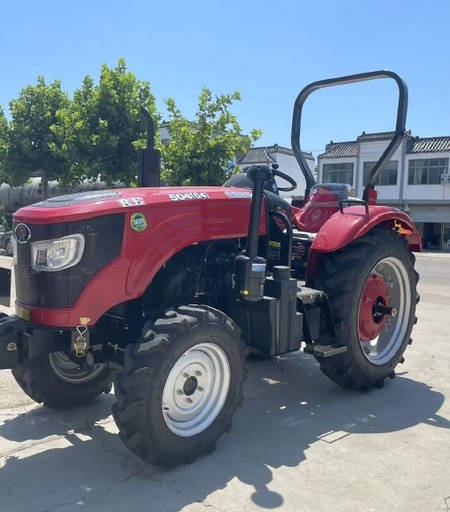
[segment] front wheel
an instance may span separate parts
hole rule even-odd
[[[25,393],[37,403],[42,403],[47,407],[68,409],[77,406],[90,404],[98,395],[111,392],[114,371],[102,364],[92,366],[88,366],[83,358],[71,358],[67,352],[55,352],[48,354],[43,354],[13,368],[12,373],[17,382]]]
[[[170,465],[182,462],[191,462],[199,455],[213,450],[218,439],[223,433],[231,430],[234,413],[243,400],[243,386],[247,372],[244,360],[247,350],[241,338],[239,329],[233,321],[221,312],[207,306],[183,306],[154,322],[146,323],[140,343],[127,346],[125,357],[125,371],[117,376],[115,386],[117,401],[113,408],[113,414],[122,439],[133,453],[148,463]]]
[[[319,360],[323,373],[336,383],[344,387],[367,390],[373,387],[381,387],[388,376],[393,377],[395,368],[403,359],[403,354],[408,344],[413,326],[416,322],[415,310],[419,297],[416,291],[418,276],[414,269],[414,257],[409,250],[407,243],[398,233],[388,229],[376,228],[339,251],[324,256],[321,275],[316,279],[315,286],[324,291],[329,297],[339,341],[347,344],[347,352],[333,357]],[[329,328],[321,336],[319,343],[327,344],[329,340]]]

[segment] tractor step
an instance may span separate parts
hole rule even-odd
[[[310,288],[298,284],[297,289],[297,298],[302,300],[303,304],[314,304],[323,300],[324,295],[325,295],[323,291]]]
[[[306,344],[303,350],[306,353],[311,354],[317,357],[326,358],[334,356],[340,354],[347,352],[347,346],[328,345],[310,344]]]

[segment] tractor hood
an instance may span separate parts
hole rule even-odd
[[[245,199],[250,202],[251,194],[250,190],[227,187],[160,187],[156,188],[149,187],[143,188],[116,189],[99,191],[90,191],[54,197],[20,209],[14,214],[14,222],[30,222],[34,224],[47,224],[76,221],[101,216],[106,214],[123,213],[125,209],[137,209],[142,210],[154,206],[162,207],[167,206],[175,206],[188,203],[198,203],[212,200],[216,203],[233,199]]]
[[[80,318],[89,317],[94,323],[111,307],[142,295],[158,270],[177,252],[198,242],[238,238],[247,236],[251,196],[250,190],[227,187],[154,187],[84,192],[56,197],[22,208],[16,212],[13,219],[15,238],[16,313],[20,316],[38,325],[65,326],[77,326]],[[266,216],[261,215],[261,234],[265,234]],[[107,289],[107,293],[98,292]]]

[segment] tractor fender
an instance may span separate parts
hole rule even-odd
[[[347,245],[356,239],[366,234],[368,231],[377,226],[381,226],[387,229],[392,229],[400,233],[408,241],[411,252],[420,252],[422,248],[421,236],[413,222],[408,215],[396,208],[387,206],[371,205],[366,213],[366,207],[357,205],[344,208],[343,213],[339,212],[332,215],[325,223],[317,234],[311,247],[311,251],[321,253],[326,253],[335,251]]]

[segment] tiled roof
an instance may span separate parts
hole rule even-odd
[[[359,143],[366,142],[384,140],[391,140],[396,132],[390,132],[368,133],[363,132],[362,135],[358,136],[356,141],[342,142],[331,142],[326,145],[325,152],[317,157],[320,159],[327,158],[356,157]],[[404,135],[407,140],[407,153],[417,153],[450,152],[450,136],[429,137],[425,138],[413,137],[409,131]]]
[[[358,141],[366,141],[385,140],[389,140],[393,138],[395,134],[395,132],[386,132],[368,133],[364,132],[359,136],[357,138]]]
[[[243,156],[237,159],[237,164],[239,165],[243,164],[262,163],[274,163],[275,161],[269,154],[268,148],[264,147],[260,147],[258,148],[252,148]]]
[[[352,142],[342,142],[334,143],[332,142],[327,145],[325,153],[318,156],[318,158],[328,158],[351,157],[357,157],[357,148],[358,144],[356,141]]]
[[[418,138],[412,139],[408,148],[407,153],[422,153],[433,152],[450,151],[450,136],[442,136],[440,137]]]

